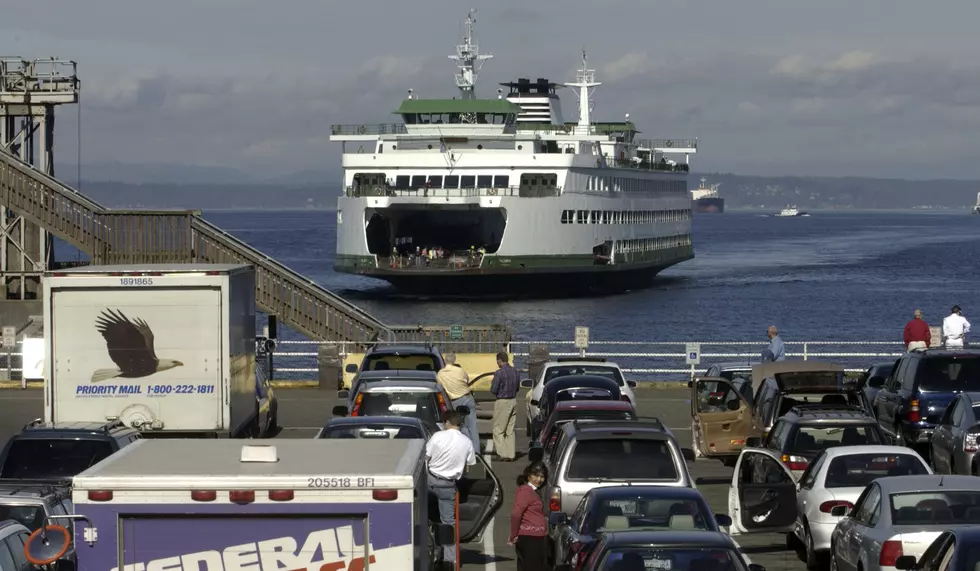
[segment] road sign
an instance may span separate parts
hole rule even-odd
[[[2,329],[2,343],[4,347],[13,348],[16,344],[16,327],[12,326],[4,326]]]
[[[450,325],[450,340],[463,340],[463,325]]]
[[[700,350],[700,343],[686,343],[686,363],[690,365],[696,365],[700,364],[700,359],[701,355]]]
[[[576,348],[584,350],[588,347],[589,341],[589,328],[582,326],[575,326],[575,332],[574,343]]]

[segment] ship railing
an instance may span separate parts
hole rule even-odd
[[[408,133],[407,128],[403,123],[384,123],[380,124],[353,124],[331,125],[331,135],[343,136],[350,135],[399,135]]]
[[[686,363],[688,341],[678,341],[590,340],[585,356],[592,358],[603,358],[620,366],[627,378],[642,383],[654,383],[664,381],[683,381],[704,373],[711,364],[741,362],[758,363],[763,350],[768,346],[768,342],[712,341],[700,342],[700,363],[692,366]],[[852,374],[864,371],[873,364],[893,361],[905,353],[902,342],[882,341],[786,341],[787,360],[813,360],[833,362],[842,365]],[[278,379],[311,380],[317,378],[317,357],[319,345],[316,341],[279,341],[276,351],[276,375]],[[522,378],[527,378],[527,368],[532,356],[532,347],[545,347],[550,358],[579,356],[583,353],[574,346],[574,341],[556,340],[516,340],[510,342],[508,350],[514,357],[515,366],[522,370]],[[355,343],[339,344],[341,355],[358,352]]]
[[[615,168],[622,168],[651,171],[685,173],[689,172],[689,165],[685,164],[672,164],[665,162],[635,161],[627,159],[607,159],[606,165]]]
[[[402,188],[386,187],[375,185],[346,186],[345,193],[346,197],[377,197],[430,198],[434,197],[443,198],[470,198],[499,196],[508,197],[541,197],[558,196],[561,192],[561,187],[550,187],[528,186],[443,188]]]
[[[696,150],[698,143],[697,139],[640,139],[633,142],[637,147],[648,149],[661,149],[665,150],[670,149],[677,149],[681,152],[685,152],[688,148]]]
[[[408,272],[415,271],[458,271],[481,268],[485,256],[483,254],[460,251],[448,254],[443,257],[432,258],[420,255],[402,255],[377,258],[377,268]]]

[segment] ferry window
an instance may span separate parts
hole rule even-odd
[[[476,177],[471,175],[461,176],[461,188],[471,188],[475,187]]]
[[[422,188],[424,186],[426,177],[423,175],[416,175],[412,176],[411,183],[411,188],[416,189]]]
[[[481,188],[487,188],[492,186],[492,181],[493,177],[490,175],[479,175],[477,178],[477,186]]]
[[[432,188],[442,188],[443,178],[440,174],[439,176],[428,176],[429,186]]]
[[[444,188],[459,188],[459,181],[460,177],[456,175],[449,175],[445,176],[444,183]]]
[[[398,189],[405,189],[410,188],[410,177],[407,175],[399,175],[396,177],[395,188]]]
[[[498,188],[507,188],[509,185],[509,175],[497,175],[494,179],[494,186]]]
[[[574,211],[567,210],[563,210],[561,217],[561,224],[567,224],[574,221]]]
[[[577,216],[577,222],[580,223],[588,223],[588,211],[583,210],[579,210]]]

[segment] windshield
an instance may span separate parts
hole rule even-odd
[[[419,427],[384,424],[359,424],[355,425],[345,425],[329,427],[322,432],[320,438],[371,439],[425,439],[426,436]]]
[[[35,505],[31,506],[19,505],[0,505],[0,521],[10,520],[14,520],[23,525],[31,531],[37,530],[44,524],[45,516],[45,510],[40,506]]]
[[[937,491],[893,494],[890,497],[892,521],[894,525],[965,524],[980,524],[980,491]]]
[[[619,386],[624,386],[625,382],[619,368],[614,366],[592,365],[568,365],[549,367],[546,372],[544,382],[546,384],[551,380],[562,376],[575,375],[586,375],[604,377],[616,381]]]
[[[396,416],[417,418],[431,427],[442,421],[440,409],[437,399],[436,393],[427,391],[400,391],[396,392],[369,392],[361,393],[363,397],[358,412],[358,416]]]
[[[639,480],[643,481],[658,480],[677,481],[679,477],[668,443],[663,440],[629,439],[621,437],[578,441],[573,449],[566,476],[570,480],[610,479],[623,480]]]
[[[19,439],[14,441],[10,447],[8,455],[0,472],[0,478],[31,479],[43,479],[71,477],[85,470],[113,453],[110,443],[104,440],[47,439]]]
[[[381,354],[366,357],[363,366],[361,370],[412,370],[437,371],[440,369],[439,364],[434,355],[425,354],[417,355],[387,355]]]
[[[611,550],[606,554],[601,569],[605,571],[740,571],[744,569],[737,554],[727,548],[705,548],[673,547],[657,548],[639,547],[637,548],[619,548]]]
[[[889,455],[877,454],[853,454],[834,458],[829,465],[825,482],[825,488],[865,487],[874,480],[880,477],[906,475],[921,475],[930,473],[918,457],[908,454]]]
[[[585,387],[583,388],[570,388],[557,391],[554,397],[555,402],[574,400],[609,400],[613,399],[613,395],[607,390],[599,388]]]
[[[922,359],[919,363],[916,373],[919,389],[933,391],[972,391],[980,389],[980,356],[945,356]]]
[[[813,458],[823,449],[840,446],[885,444],[881,439],[876,425],[830,425],[822,424],[818,426],[800,426],[792,442],[789,452],[795,455],[801,455]]]
[[[626,530],[639,531],[648,530],[652,531],[679,530],[714,530],[712,514],[704,510],[702,504],[694,500],[635,496],[600,499],[590,510],[596,532],[606,532]]]

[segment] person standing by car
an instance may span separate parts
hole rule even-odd
[[[502,462],[510,462],[516,460],[516,449],[514,431],[516,420],[516,397],[520,387],[520,381],[518,371],[509,364],[509,355],[505,352],[499,352],[496,356],[496,361],[499,368],[493,375],[490,391],[495,397],[493,420],[493,439],[494,451]]]
[[[924,321],[921,309],[916,309],[912,320],[907,323],[904,330],[903,339],[908,351],[912,351],[916,349],[923,349],[928,347],[931,339],[931,333],[928,324]]]
[[[428,467],[428,481],[429,493],[437,497],[440,522],[455,526],[457,483],[469,466],[476,464],[475,454],[470,439],[461,433],[459,429],[461,422],[459,412],[447,411],[443,417],[444,429],[432,435],[426,445],[426,456]],[[456,545],[444,545],[443,550],[443,561],[454,568],[456,560]]]
[[[548,571],[548,542],[547,521],[543,509],[542,486],[547,479],[547,467],[541,462],[534,462],[527,467],[517,480],[518,486],[510,519],[510,531],[508,544],[516,546],[518,571]]]
[[[943,337],[946,348],[959,349],[965,347],[965,335],[970,332],[971,325],[961,313],[961,309],[958,305],[954,305],[951,309],[951,314],[944,319],[943,324]]]
[[[436,381],[446,390],[454,409],[464,405],[470,412],[465,415],[461,415],[463,423],[462,430],[471,440],[475,453],[481,453],[481,449],[476,414],[477,406],[469,385],[469,377],[463,368],[456,363],[456,355],[448,352],[444,357],[445,367],[436,374]]]

